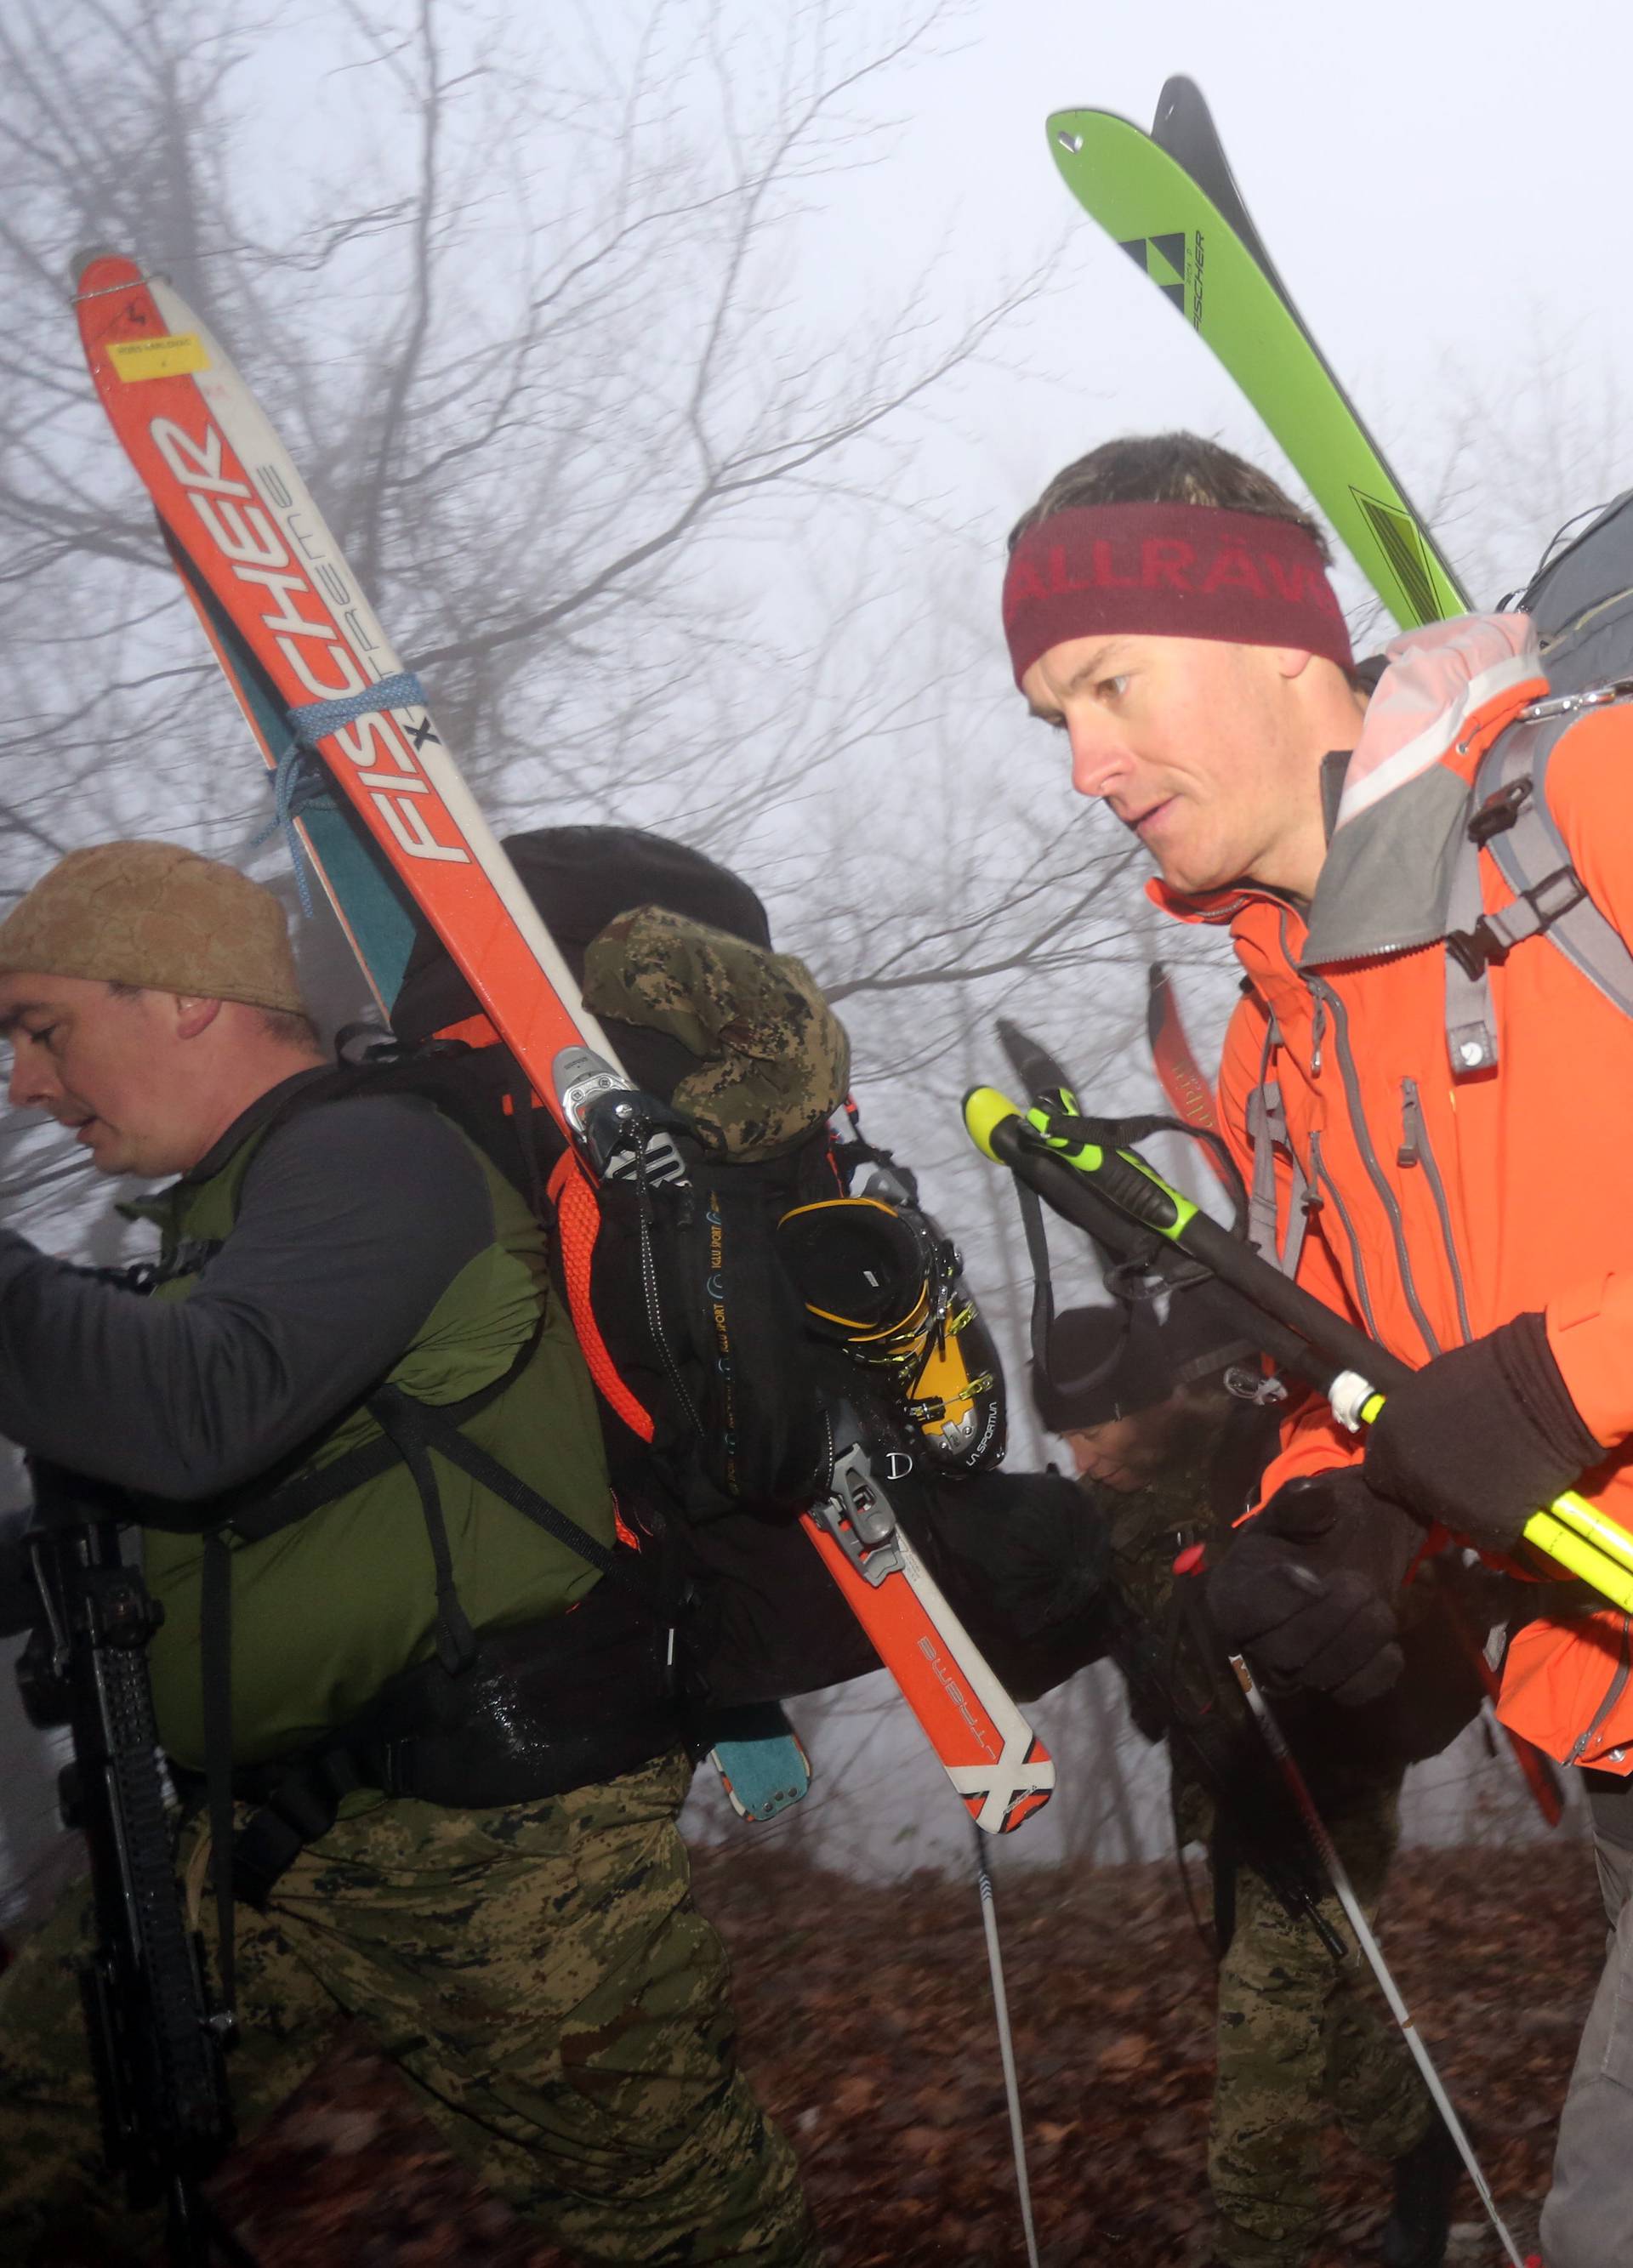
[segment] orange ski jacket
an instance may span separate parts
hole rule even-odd
[[[1269,1226],[1267,1155],[1273,1160],[1275,1251],[1304,1286],[1415,1365],[1530,1310],[1541,1310],[1564,1381],[1588,1428],[1614,1449],[1581,1491],[1624,1527],[1633,1526],[1633,1021],[1545,936],[1527,937],[1485,974],[1495,1062],[1452,1061],[1459,981],[1445,941],[1459,926],[1456,874],[1488,915],[1514,902],[1489,850],[1467,847],[1474,773],[1491,741],[1548,688],[1525,618],[1508,615],[1437,625],[1397,641],[1348,766],[1326,866],[1309,910],[1252,885],[1191,898],[1151,883],[1153,901],[1181,919],[1228,924],[1247,983],[1227,1034],[1220,1079],[1221,1119],[1250,1182],[1259,1130],[1261,1228]],[[1629,1617],[1582,1593],[1548,1592],[1549,1611],[1518,1631],[1510,1649],[1499,1705],[1504,1721],[1560,1760],[1633,1772],[1633,1636]],[[1547,803],[1590,898],[1623,939],[1633,940],[1633,703],[1585,710],[1553,747]],[[1295,1406],[1261,1496],[1296,1476],[1359,1460],[1363,1446],[1316,1398]]]

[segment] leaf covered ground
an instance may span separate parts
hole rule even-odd
[[[834,2268],[914,2268],[1023,2260],[978,1900],[972,1884],[923,1876],[881,1888],[820,1871],[746,1837],[697,1856],[697,1895],[733,1948],[745,2063],[796,2146]],[[1203,2150],[1210,2079],[1211,1975],[1170,1866],[1006,1870],[998,1898],[1044,2268],[1105,2261],[1196,2268],[1208,2257]],[[1587,1848],[1558,1843],[1408,1853],[1384,1912],[1384,1941],[1422,2032],[1479,2138],[1494,2190],[1527,2245],[1546,2182],[1555,2120],[1604,1938]],[[277,2120],[218,2178],[218,2200],[267,2268],[560,2268],[561,2260],[469,2184],[362,2040],[348,2036]],[[1385,2202],[1384,2178],[1334,2136],[1329,2160],[1330,2235],[1315,2268],[1348,2268],[1371,2258]],[[1472,2265],[1500,2258],[1466,2190],[1452,2258]]]

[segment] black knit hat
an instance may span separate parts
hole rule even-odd
[[[1155,1300],[1148,1299],[1070,1309],[1056,1315],[1048,1339],[1046,1373],[1034,1361],[1031,1373],[1034,1403],[1041,1422],[1053,1432],[1083,1430],[1156,1406],[1181,1387],[1215,1378],[1233,1362],[1248,1360],[1256,1351],[1212,1285],[1194,1285],[1173,1291],[1168,1295],[1166,1317],[1159,1322]]]

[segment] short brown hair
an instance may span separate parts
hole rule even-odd
[[[1330,566],[1333,556],[1323,529],[1262,470],[1215,442],[1187,431],[1125,437],[1105,443],[1060,470],[1016,522],[1009,537],[1009,551],[1034,526],[1061,511],[1087,506],[1147,503],[1180,503],[1261,515],[1291,523],[1312,538],[1324,563]]]

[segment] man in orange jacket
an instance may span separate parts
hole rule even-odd
[[[1419,1369],[1364,1438],[1345,1432],[1317,1397],[1296,1406],[1266,1476],[1256,1524],[1221,1567],[1210,1602],[1226,1635],[1278,1675],[1357,1702],[1388,1687],[1400,1667],[1391,1601],[1422,1548],[1448,1530],[1499,1555],[1516,1551],[1528,1514],[1573,1483],[1609,1517],[1633,1529],[1633,1209],[1620,1202],[1633,1108],[1633,1019],[1522,917],[1487,845],[1495,813],[1471,828],[1474,779],[1483,753],[1548,687],[1524,616],[1465,617],[1396,639],[1381,674],[1355,668],[1320,532],[1265,475],[1207,441],[1172,435],[1112,442],[1060,474],[1012,535],[1003,609],[1015,675],[1033,712],[1068,735],[1077,791],[1103,800],[1152,856],[1152,900],[1180,920],[1228,924],[1247,982],[1225,1042],[1219,1100],[1228,1132],[1255,1191],[1255,1238],[1304,1285]],[[1500,1712],[1512,1727],[1586,1777],[1614,1938],[1568,2098],[1542,2235],[1548,2268],[1633,2264],[1633,2023],[1617,2007],[1633,2006],[1633,1637],[1628,1616],[1562,1586],[1510,1647]],[[1633,938],[1633,709],[1615,702],[1584,710],[1552,747],[1547,806],[1592,903],[1622,940]]]

